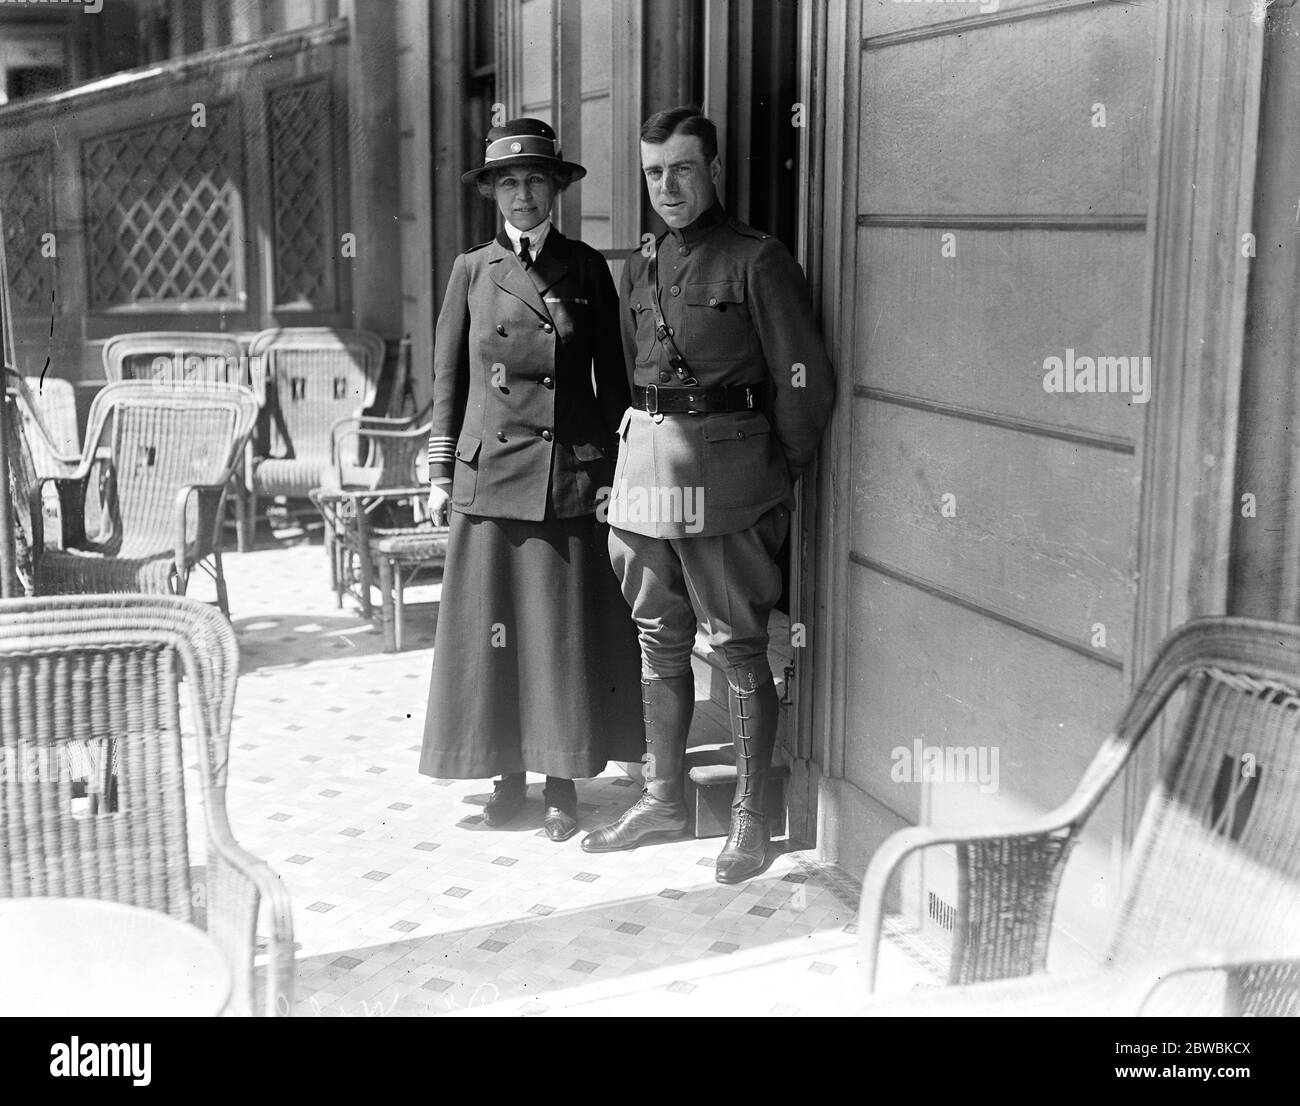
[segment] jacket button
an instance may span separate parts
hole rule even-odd
[[[554,380],[548,376],[543,378],[541,382],[543,386],[549,389],[554,389]]]
[[[507,442],[507,437],[504,431],[497,431],[497,437],[500,442]]]
[[[507,336],[507,332],[503,324],[498,324],[495,329],[499,336]]]
[[[666,384],[671,381],[671,374],[667,371],[660,371],[659,376],[659,382]]]
[[[549,442],[553,439],[553,433],[548,429],[544,429],[539,432],[542,439]]]
[[[737,430],[736,435],[737,439],[743,439],[745,435],[742,430]]]
[[[718,301],[716,297],[710,297],[709,301],[709,306],[716,306]]]
[[[677,285],[672,285],[670,288],[670,294],[674,296],[679,295],[680,291],[680,287]]]
[[[682,256],[687,256],[690,254],[690,250],[689,246],[683,245],[679,247],[679,254]]]
[[[554,328],[552,324],[548,323],[541,324],[541,328],[544,332],[549,333],[553,332]]]

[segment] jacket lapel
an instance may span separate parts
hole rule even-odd
[[[542,319],[548,322],[552,321],[537,284],[523,268],[510,246],[502,243],[503,233],[490,245],[491,254],[488,259],[489,272],[494,283],[504,291],[520,300]],[[548,235],[547,250],[550,245]]]
[[[527,271],[538,291],[542,295],[568,273],[572,255],[571,244],[553,225],[546,238],[541,254]]]

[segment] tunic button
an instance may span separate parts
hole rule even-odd
[[[710,297],[709,301],[709,306],[716,306],[718,301],[716,297]]]
[[[504,326],[500,324],[496,325],[496,331],[498,335],[503,337],[507,336],[507,332]]]
[[[659,383],[669,383],[671,379],[671,374],[667,371],[660,371],[659,376]]]
[[[736,437],[739,439],[744,439],[744,432],[739,429],[736,433]]]
[[[553,332],[553,328],[552,324],[548,323],[542,323],[541,328],[547,333]]]
[[[543,378],[541,382],[545,388],[551,389],[554,387],[554,383],[551,377],[548,376]]]
[[[549,442],[553,439],[553,433],[548,429],[544,429],[539,432],[542,439]]]
[[[674,296],[678,296],[680,292],[680,288],[678,285],[674,285],[670,287],[670,294]]]
[[[690,248],[685,245],[679,247],[679,254],[682,256],[688,256],[690,253]]]
[[[504,431],[497,431],[497,437],[500,442],[507,442],[507,437]]]

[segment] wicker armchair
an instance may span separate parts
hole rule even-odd
[[[108,339],[102,349],[101,356],[106,379],[111,382],[130,380],[154,381],[160,384],[200,384],[212,382],[249,384],[248,360],[244,344],[231,334],[170,331],[153,331],[124,334]]]
[[[81,461],[72,475],[42,479],[31,494],[39,497],[46,482],[58,489],[63,534],[59,548],[46,550],[39,498],[34,498],[30,508],[32,570],[36,595],[130,591],[149,593],[185,592],[191,570],[200,565],[215,579],[219,606],[228,615],[228,602],[221,562],[221,508],[233,469],[256,420],[257,406],[252,391],[242,386],[213,384],[202,390],[181,390],[140,382],[108,384],[93,400]],[[91,542],[84,532],[84,504],[90,474],[101,462],[109,466],[99,536]]]
[[[80,446],[77,423],[75,393],[72,382],[58,378],[26,377],[17,387],[16,392],[23,428],[37,473],[40,477],[65,475],[75,471],[80,459]]]
[[[384,341],[375,333],[324,328],[286,328],[261,331],[251,341],[252,379],[262,408],[248,475],[246,531],[253,535],[260,497],[304,499],[325,480],[331,465],[332,428],[339,419],[359,416],[374,404],[384,359]]]
[[[928,847],[955,846],[958,866],[958,901],[948,990],[871,1002],[863,1012],[873,1015],[971,1015],[1300,1014],[1300,626],[1230,618],[1191,621],[1169,637],[1111,736],[1105,741],[1072,797],[1054,811],[1021,825],[957,832],[916,827],[891,836],[872,859],[862,889],[860,928],[868,986],[873,988],[888,879],[906,857]],[[1162,736],[1160,779],[1148,800],[1134,844],[1103,966],[1087,974],[1045,974],[1052,914],[1064,866],[1080,831],[1177,691],[1181,710]]]
[[[107,340],[101,352],[105,377],[110,382],[129,380],[151,381],[159,387],[193,388],[213,383],[252,385],[246,343],[230,334],[174,331],[151,331],[118,335]],[[251,548],[252,535],[246,532],[248,515],[247,494],[247,468],[252,458],[246,455],[232,477],[229,497],[233,507],[238,549],[243,552]]]
[[[427,516],[424,502],[428,487],[426,459],[429,424],[417,416],[406,419],[359,417],[341,419],[333,428],[332,462],[328,482],[312,494],[326,524],[326,546],[330,557],[332,582],[339,606],[345,593],[355,595],[366,618],[372,616],[371,589],[377,582],[381,598],[381,617],[386,651],[400,651],[404,616],[404,587],[420,572],[441,568],[445,560],[448,528],[435,526]]]
[[[235,636],[227,621],[206,605],[183,597],[116,596],[0,600],[0,751],[6,766],[0,810],[0,897],[61,896],[104,899],[156,910],[205,929],[233,968],[232,1013],[288,1014],[292,1009],[294,974],[292,922],[287,890],[270,867],[238,846],[228,824],[225,802],[230,731],[238,664]],[[88,760],[111,766],[115,797],[93,812],[75,798],[78,766]],[[255,957],[265,954],[265,970],[255,972]]]

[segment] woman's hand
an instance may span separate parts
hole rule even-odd
[[[449,482],[442,481],[431,484],[428,500],[429,511],[432,522],[437,526],[445,526],[449,524],[450,501],[448,487]]]

